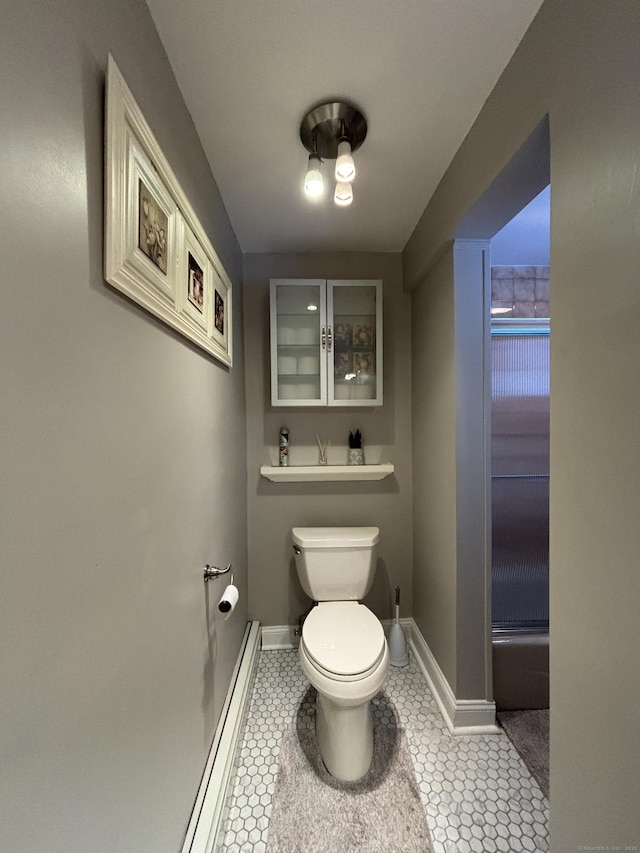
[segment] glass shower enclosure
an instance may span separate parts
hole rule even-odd
[[[549,619],[549,324],[531,320],[517,324],[493,322],[491,335],[492,363],[492,619],[494,630],[530,629],[548,629]]]

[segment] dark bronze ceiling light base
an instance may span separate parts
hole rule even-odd
[[[306,114],[302,120],[300,127],[300,138],[305,148],[311,153],[316,153],[323,159],[336,159],[338,154],[338,142],[343,138],[349,139],[352,151],[356,150],[362,145],[367,133],[367,123],[361,112],[353,105],[343,102],[328,102],[315,107]]]

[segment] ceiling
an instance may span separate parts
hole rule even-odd
[[[368,251],[401,252],[445,171],[543,0],[341,0],[180,0],[147,0],[148,4],[215,177],[242,252]],[[338,209],[332,201],[332,185],[320,202],[309,202],[301,190],[308,156],[299,139],[300,120],[311,107],[328,100],[346,100],[358,106],[367,119],[369,134],[355,156],[357,171],[352,206]],[[333,166],[332,161],[324,166],[325,180]]]

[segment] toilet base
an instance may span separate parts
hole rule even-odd
[[[318,691],[316,706],[316,732],[321,756],[328,771],[337,780],[349,782],[356,781],[366,774],[371,764],[373,753],[373,726],[370,700],[355,707],[340,706]]]

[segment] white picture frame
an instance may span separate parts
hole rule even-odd
[[[104,277],[107,282],[225,365],[232,367],[232,283],[134,99],[112,56],[109,55],[106,92],[105,152],[105,234]]]
[[[182,216],[178,213],[177,232],[177,263],[176,308],[183,321],[194,326],[201,334],[210,337],[212,328],[212,266],[203,247]]]

